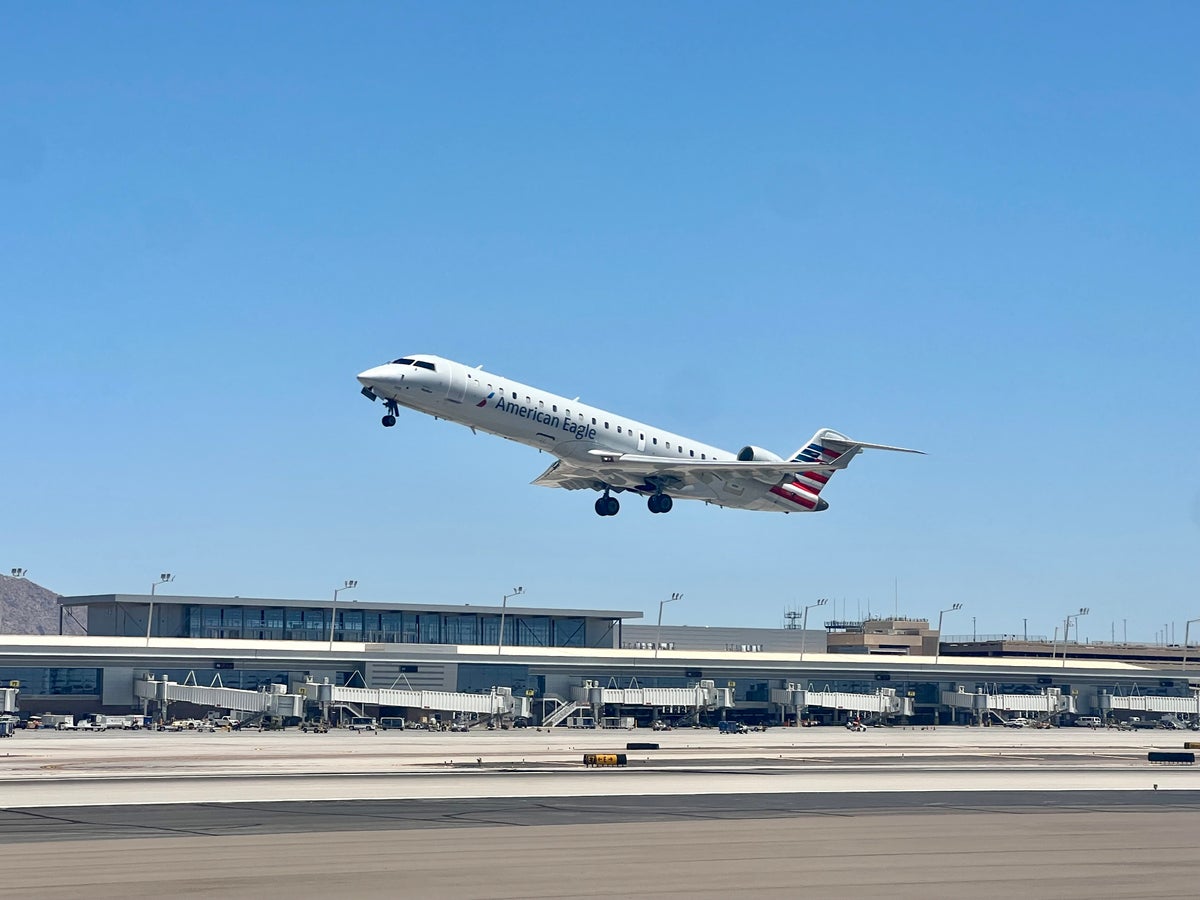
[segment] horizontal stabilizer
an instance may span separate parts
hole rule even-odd
[[[866,449],[873,449],[909,453],[925,455],[925,451],[895,446],[849,440],[842,442],[826,438],[826,443],[830,444],[836,447],[840,444],[845,443],[847,450],[851,447],[856,447]]]

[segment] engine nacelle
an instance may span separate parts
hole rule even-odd
[[[751,462],[783,462],[782,458],[774,453],[752,445],[747,445],[738,452],[737,457],[738,461]]]

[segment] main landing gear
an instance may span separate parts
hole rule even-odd
[[[658,493],[651,495],[648,499],[648,507],[650,512],[656,514],[669,512],[673,506],[673,500],[669,495]]]
[[[617,499],[609,495],[607,488],[604,495],[596,501],[595,506],[596,513],[600,516],[615,516],[619,511],[620,505]]]
[[[393,400],[385,400],[386,414],[382,417],[381,422],[384,427],[393,427],[396,423],[396,416],[398,412],[398,404]]]

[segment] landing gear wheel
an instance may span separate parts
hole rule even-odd
[[[381,420],[383,427],[393,427],[396,423],[396,418],[393,414],[388,414],[383,416]]]
[[[606,495],[598,499],[595,504],[596,513],[601,516],[615,516],[619,511],[620,506],[618,500],[614,497]]]
[[[673,502],[670,496],[663,494],[652,494],[647,501],[650,513],[664,513],[669,512],[672,508]]]

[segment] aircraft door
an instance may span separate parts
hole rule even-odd
[[[449,375],[447,395],[447,400],[455,403],[459,403],[463,402],[465,396],[467,383],[465,367],[457,363],[451,363]]]
[[[639,430],[638,434],[638,438],[637,449],[639,453],[644,452],[646,444],[646,440],[645,433]]]

